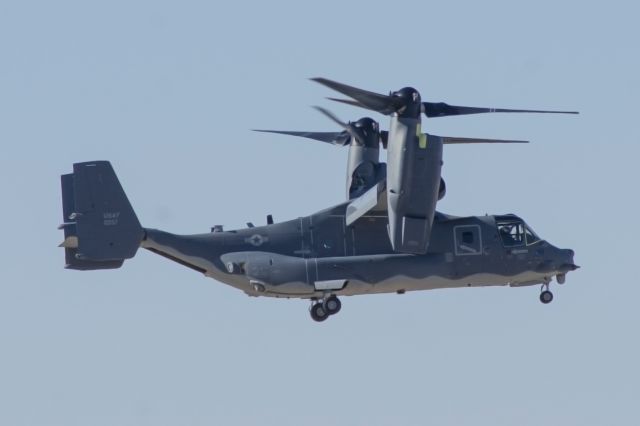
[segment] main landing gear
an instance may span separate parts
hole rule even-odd
[[[314,301],[310,309],[310,315],[314,321],[321,322],[325,320],[330,316],[338,313],[341,309],[341,302],[337,296],[332,295],[327,298],[321,301]]]

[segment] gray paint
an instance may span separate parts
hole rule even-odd
[[[433,242],[425,255],[397,254],[392,251],[386,232],[386,219],[380,216],[368,216],[350,227],[344,227],[344,204],[303,218],[263,227],[189,236],[179,236],[156,230],[148,230],[142,246],[166,254],[203,270],[206,275],[238,288],[253,296],[321,298],[325,295],[314,290],[314,282],[329,280],[343,280],[347,282],[344,288],[331,293],[338,295],[349,295],[446,288],[497,285],[533,285],[547,282],[573,264],[573,253],[569,250],[561,250],[542,240],[530,245],[506,248],[502,244],[496,228],[494,216],[456,218],[439,214],[432,227]],[[478,249],[476,253],[460,251],[455,237],[470,229],[477,231]],[[263,287],[258,291],[255,284],[259,284]]]
[[[445,185],[441,175],[443,143],[521,142],[458,138],[445,138],[421,133],[421,113],[431,116],[455,115],[486,112],[482,109],[421,102],[420,94],[414,89],[407,87],[386,96],[323,79],[316,80],[355,99],[346,103],[366,107],[391,116],[389,132],[380,132],[377,122],[365,117],[354,123],[344,123],[327,110],[317,108],[345,130],[339,133],[274,131],[280,133],[306,137],[338,145],[348,145],[347,190],[348,201],[308,216],[281,223],[230,231],[217,227],[211,233],[181,236],[158,230],[142,228],[110,164],[102,161],[75,164],[73,173],[62,176],[64,246],[67,268],[81,270],[120,268],[124,260],[134,256],[139,246],[243,291],[252,296],[289,297],[322,300],[311,307],[311,317],[320,322],[340,310],[338,296],[461,287],[501,285],[522,286],[542,284],[541,302],[548,303],[553,298],[547,287],[554,277],[563,284],[567,272],[575,270],[572,250],[562,250],[539,238],[515,215],[456,217],[436,213],[436,204],[445,194]],[[388,164],[379,163],[380,142],[388,149]]]
[[[139,237],[139,245],[217,280],[242,290],[253,296],[314,298],[323,299],[328,292],[317,291],[314,286],[318,281],[343,280],[345,287],[328,293],[339,295],[349,295],[488,285],[529,285],[547,283],[556,275],[565,273],[573,268],[573,251],[559,249],[542,240],[529,245],[505,247],[498,233],[495,216],[461,217],[436,214],[431,231],[431,242],[426,253],[422,255],[395,253],[391,246],[387,231],[387,217],[375,211],[365,215],[348,227],[345,223],[345,212],[349,203],[345,202],[306,217],[259,227],[191,235],[177,235],[153,229],[131,234]],[[115,205],[106,199],[111,196],[118,200],[126,199],[119,186],[107,190],[98,182],[118,182],[108,162],[75,164],[74,180],[81,185],[89,185],[86,193],[96,194],[110,210]],[[126,202],[117,222],[94,222],[79,238],[78,250],[85,246],[83,239],[87,239],[92,250],[109,250],[114,237],[119,238],[121,232],[129,232],[133,211]],[[98,207],[79,203],[75,199],[74,213],[87,216],[91,211],[100,214]],[[83,264],[77,269],[101,269],[107,265],[97,263],[96,268]],[[78,257],[88,261],[87,254],[80,251]],[[67,215],[69,198],[64,198]],[[509,216],[510,220],[518,222],[520,218]]]
[[[392,116],[388,146],[388,169],[387,188],[389,232],[393,249],[397,252],[421,254],[426,252],[429,243],[432,224],[440,188],[442,157],[442,143],[440,138],[421,134],[420,119]]]
[[[373,148],[357,144],[352,142],[349,147],[347,168],[346,191],[348,199],[357,198],[369,189],[376,184],[379,167],[379,147]]]

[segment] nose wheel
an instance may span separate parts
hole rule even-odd
[[[310,309],[310,314],[312,319],[317,322],[321,322],[326,320],[329,316],[337,314],[341,309],[341,301],[336,295],[332,295],[322,301],[314,301]]]
[[[549,284],[547,283],[548,284],[543,284],[541,293],[540,294],[540,299],[541,303],[546,304],[548,304],[552,302],[553,298],[553,294],[549,289]]]

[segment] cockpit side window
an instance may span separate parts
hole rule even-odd
[[[523,223],[519,221],[506,221],[504,222],[498,222],[496,223],[499,234],[504,246],[509,247],[521,246],[525,244],[525,227]]]

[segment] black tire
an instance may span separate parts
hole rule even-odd
[[[317,322],[321,322],[325,320],[329,317],[329,313],[326,310],[323,303],[317,303],[312,306],[310,310],[310,314],[313,320]]]
[[[540,294],[540,300],[543,304],[547,304],[552,302],[551,301],[553,300],[553,295],[550,291],[546,290]]]
[[[334,315],[338,313],[341,309],[341,303],[340,299],[336,296],[332,295],[324,301],[324,306],[329,315]]]

